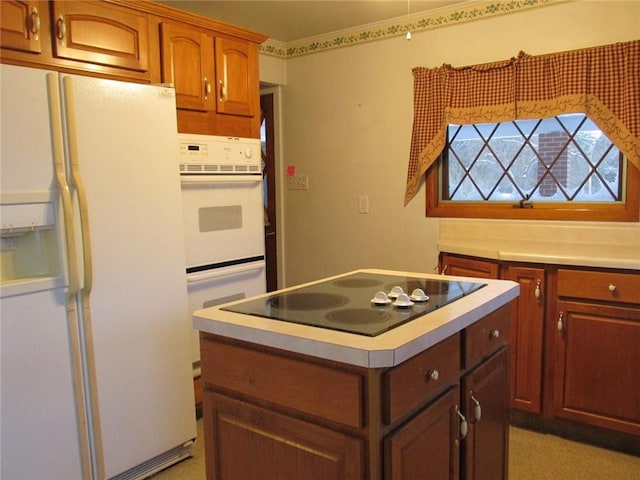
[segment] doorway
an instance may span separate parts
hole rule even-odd
[[[266,283],[267,293],[278,289],[277,227],[276,189],[275,142],[274,93],[266,93],[260,95],[261,115],[261,125],[260,132],[262,148],[264,197],[264,210],[265,220],[264,235],[266,262]]]

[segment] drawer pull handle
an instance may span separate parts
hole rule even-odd
[[[476,423],[480,421],[482,413],[480,402],[474,397],[472,393],[470,393],[470,398],[474,404],[474,418]]]
[[[563,315],[564,315],[562,311],[561,313],[560,311],[557,323],[557,328],[559,332],[561,339],[563,336],[564,324]]]
[[[492,338],[496,339],[500,337],[500,333],[498,329],[494,329],[489,332],[489,336]]]
[[[456,404],[455,411],[460,418],[460,438],[461,440],[465,438],[467,434],[468,428],[467,420],[464,416],[460,411],[458,406]]]
[[[617,288],[616,285],[612,284],[609,284],[608,288],[610,292],[615,292]]]
[[[536,286],[534,292],[534,294],[536,298],[537,303],[541,303],[541,280],[539,279],[537,279]]]
[[[434,369],[427,374],[427,380],[438,381],[440,375],[438,370],[436,369]]]

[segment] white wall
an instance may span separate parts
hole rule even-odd
[[[362,267],[371,267],[431,272],[437,263],[438,220],[425,217],[425,201],[423,188],[407,207],[402,206],[412,122],[413,80],[410,70],[416,66],[436,67],[444,63],[460,66],[505,59],[517,55],[520,50],[530,54],[541,54],[631,40],[640,38],[640,1],[582,1],[552,6],[414,34],[411,42],[399,37],[286,59],[286,86],[282,88],[281,179],[289,165],[295,166],[297,175],[309,175],[309,189],[305,191],[283,191],[281,197],[286,227],[282,233],[286,255],[283,276],[286,286]],[[369,195],[370,214],[358,214],[359,195]]]

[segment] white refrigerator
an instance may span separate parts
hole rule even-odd
[[[196,434],[191,357],[191,329],[186,286],[174,89],[166,87],[134,84],[0,65],[1,106],[1,246],[0,329],[1,351],[0,479],[5,480],[141,479],[190,455]]]

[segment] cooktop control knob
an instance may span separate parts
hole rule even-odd
[[[245,156],[248,160],[249,159],[252,157],[252,152],[251,148],[246,148],[245,152]]]

